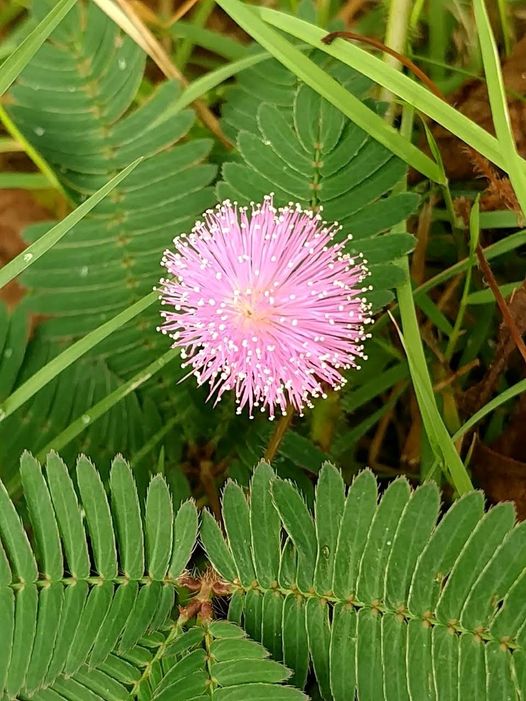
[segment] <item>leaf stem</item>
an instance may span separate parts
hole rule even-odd
[[[274,458],[285,434],[292,422],[294,412],[291,406],[289,406],[285,414],[281,417],[276,426],[275,430],[270,439],[263,458],[270,463]]]

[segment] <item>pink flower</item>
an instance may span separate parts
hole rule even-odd
[[[161,300],[170,309],[161,313],[165,320],[160,330],[174,339],[174,346],[182,347],[183,367],[190,366],[199,384],[210,382],[210,396],[216,394],[216,403],[227,390],[234,390],[239,414],[247,403],[251,418],[254,406],[268,412],[272,420],[277,406],[285,413],[289,405],[301,413],[305,405],[312,407],[311,397],[325,396],[322,384],[338,390],[346,381],[341,371],[356,367],[357,358],[363,358],[364,324],[369,321],[369,307],[362,296],[366,267],[343,252],[345,243],[330,243],[340,228],[337,224],[325,225],[320,216],[293,204],[276,210],[271,196],[267,196],[262,204],[241,209],[227,201],[205,213],[203,222],[197,222],[191,233],[174,239],[175,251],[166,251],[161,262],[174,279],[162,279]]]

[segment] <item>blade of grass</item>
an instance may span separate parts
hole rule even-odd
[[[348,91],[273,29],[260,19],[261,8],[251,8],[236,0],[217,0],[218,4],[247,32],[264,48],[308,85],[314,89],[370,135],[414,168],[435,182],[441,182],[442,175],[436,163],[417,148],[407,139],[402,137],[395,129]]]
[[[368,77],[443,126],[498,166],[507,171],[507,164],[500,148],[499,141],[481,127],[412,79],[404,75],[363,49],[346,41],[337,39],[330,46],[321,42],[326,33],[322,29],[290,15],[267,8],[259,7],[255,11],[264,21],[334,57]],[[522,160],[522,169],[526,167]],[[441,182],[437,175],[436,182]]]
[[[476,261],[476,250],[478,243],[480,230],[479,207],[479,196],[477,196],[470,213],[469,229],[470,231],[469,254],[469,265],[467,269],[462,296],[452,332],[449,337],[445,353],[445,358],[449,363],[453,357],[460,334],[465,313],[468,304],[468,300],[471,283],[472,271]]]
[[[428,369],[417,316],[413,294],[408,255],[393,262],[403,271],[403,281],[397,286],[396,291],[403,331],[399,330],[392,316],[407,357],[413,387],[422,419],[424,429],[435,458],[439,463],[448,480],[455,488],[459,496],[473,489],[470,478],[451,438],[437,405],[432,382]],[[405,106],[402,113],[401,133],[408,136],[412,133],[414,112],[411,107]],[[403,222],[392,230],[399,232],[406,232],[406,223]],[[397,188],[400,192],[407,187],[404,179]],[[397,11],[393,4],[390,11]]]
[[[0,96],[3,95],[48,37],[69,11],[75,4],[77,0],[60,0],[55,6],[29,35],[24,39],[20,45],[5,61],[2,65],[0,71]]]
[[[170,33],[174,38],[181,38],[190,40],[192,43],[208,50],[230,61],[235,61],[244,57],[247,53],[247,46],[225,35],[219,34],[203,27],[197,26],[186,21],[178,21],[168,29]]]
[[[479,290],[468,295],[467,300],[467,305],[495,304],[496,300],[492,290],[490,289],[482,289],[484,290]],[[523,284],[523,281],[517,281],[515,282],[507,283],[499,286],[499,290],[503,297],[508,297],[518,288]]]
[[[192,82],[181,94],[176,100],[172,106],[156,119],[155,124],[157,125],[176,114],[196,100],[232,76],[261,62],[272,58],[268,52],[264,51],[263,52],[251,55],[228,64],[208,73]]]
[[[456,449],[452,439],[444,423],[437,406],[431,381],[428,371],[412,294],[408,258],[397,262],[404,272],[405,278],[404,282],[396,288],[400,307],[400,314],[404,331],[398,330],[401,341],[407,356],[413,386],[422,418],[425,431],[434,454],[447,478],[455,488],[459,495],[472,491],[473,487],[466,469]]]
[[[504,403],[517,396],[519,396],[526,391],[526,379],[523,379],[502,392],[485,405],[465,422],[461,428],[453,435],[452,439],[455,443],[461,438],[486,416],[502,405]]]
[[[89,426],[90,426],[120,401],[141,386],[180,354],[179,349],[171,349],[155,360],[129,380],[95,404],[80,417],[73,422],[42,449],[37,456],[37,460],[43,460],[50,450],[60,451]]]
[[[198,28],[204,27],[215,5],[215,0],[201,0],[194,9],[191,18],[191,23]],[[184,38],[177,48],[174,59],[177,66],[184,72],[187,63],[191,55],[194,46],[191,38]]]
[[[4,172],[0,174],[0,189],[20,189],[31,190],[50,189],[50,182],[47,176],[41,173],[30,173]]]
[[[102,341],[129,321],[134,318],[158,300],[158,292],[153,291],[108,321],[104,323],[58,355],[40,369],[29,379],[14,391],[0,406],[0,422],[15,411],[64,370]]]
[[[129,165],[78,207],[63,220],[43,235],[16,257],[0,269],[0,289],[31,265],[58,242],[121,182],[133,171],[143,159],[139,158]]]
[[[42,176],[38,174],[27,174],[33,178],[39,178],[42,183],[39,187],[47,187],[51,186],[60,192],[67,198],[66,194],[54,172],[41,155],[23,135],[11,119],[0,103],[0,121],[10,136],[20,144],[25,152],[41,172],[41,173],[47,180],[47,184],[42,180]]]
[[[506,169],[523,213],[526,213],[526,173],[523,160],[518,154],[512,129],[498,52],[484,0],[474,0],[474,11],[487,85],[489,99],[495,132],[501,148],[502,155],[507,165]]]

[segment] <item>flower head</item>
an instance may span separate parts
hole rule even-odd
[[[160,330],[173,338],[175,346],[181,347],[185,366],[190,366],[199,384],[208,383],[218,402],[225,391],[235,390],[239,414],[246,404],[251,417],[256,406],[273,418],[277,407],[285,414],[288,404],[301,413],[305,405],[312,406],[311,398],[325,396],[322,384],[338,390],[346,381],[341,371],[356,366],[357,359],[363,357],[364,324],[370,319],[361,284],[367,273],[366,267],[343,252],[344,243],[331,243],[339,228],[336,224],[326,225],[319,216],[294,204],[278,209],[273,206],[272,196],[267,196],[262,204],[241,209],[227,201],[204,214],[204,221],[197,222],[190,234],[174,239],[175,251],[167,250],[161,262],[174,279],[162,279],[161,300],[170,309],[162,312],[164,322]]]

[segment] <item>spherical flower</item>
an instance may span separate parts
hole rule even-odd
[[[239,208],[227,200],[213,210],[208,210],[189,235],[182,235],[174,240],[175,251],[166,250],[161,263],[174,278],[161,280],[161,300],[169,309],[162,312],[164,320],[160,330],[174,339],[174,346],[182,349],[183,366],[190,366],[199,384],[210,383],[210,396],[215,394],[217,402],[227,390],[235,390],[238,414],[247,405],[251,417],[256,406],[273,418],[277,407],[285,414],[289,406],[301,413],[305,405],[312,407],[312,398],[325,395],[323,386],[339,389],[346,381],[341,372],[357,366],[357,359],[363,358],[364,324],[369,321],[369,308],[364,298],[362,283],[367,274],[364,262],[354,260],[344,252],[345,242],[331,242],[341,227],[324,223],[319,215],[293,204],[279,209],[274,208],[272,196],[267,196],[262,204]]]

